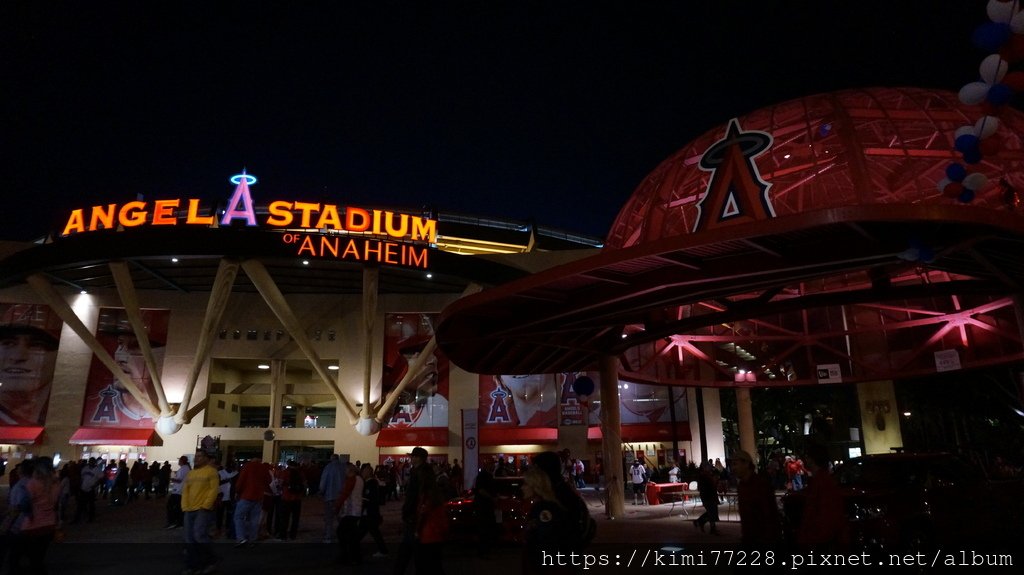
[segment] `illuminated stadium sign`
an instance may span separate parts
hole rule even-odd
[[[340,207],[334,204],[279,200],[271,201],[261,222],[257,217],[249,187],[257,179],[247,173],[231,177],[237,186],[221,216],[202,215],[202,202],[198,199],[137,200],[119,204],[114,203],[72,210],[61,236],[107,229],[127,229],[148,226],[176,226],[227,227],[239,222],[248,227],[261,227],[281,231],[282,243],[293,248],[297,256],[330,258],[423,268],[427,268],[427,244],[436,243],[436,220],[387,210]]]

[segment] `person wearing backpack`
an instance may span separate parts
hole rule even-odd
[[[289,460],[286,467],[282,472],[281,482],[282,490],[276,514],[276,537],[281,540],[296,539],[301,511],[302,498],[305,494],[305,483],[302,471],[295,460]]]

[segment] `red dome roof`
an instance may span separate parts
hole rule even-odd
[[[963,126],[975,124],[984,114],[981,108],[964,106],[953,92],[912,88],[872,88],[813,95],[761,109],[737,119],[742,132],[764,132],[771,136],[771,145],[752,158],[762,180],[769,184],[765,195],[775,216],[786,216],[820,209],[873,204],[957,204],[959,200],[943,197],[937,187],[950,163],[963,161],[954,148],[954,132]],[[615,219],[605,244],[610,248],[620,248],[693,232],[700,213],[698,205],[708,188],[713,172],[699,165],[706,151],[727,136],[728,124],[705,133],[660,164],[641,183]],[[985,173],[989,182],[969,205],[1004,211],[1010,208],[995,185],[1002,179],[1017,189],[1024,189],[1024,148],[1019,134],[1024,133],[1024,113],[1009,109],[1000,113],[1001,124],[987,145],[999,151],[986,154],[982,163],[967,167],[968,171]]]

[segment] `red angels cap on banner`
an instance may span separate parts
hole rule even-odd
[[[57,315],[49,306],[42,304],[0,304],[0,337],[8,337],[16,335],[30,335],[35,337],[49,349],[57,349],[63,323]]]

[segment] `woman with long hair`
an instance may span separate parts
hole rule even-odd
[[[562,572],[558,566],[549,566],[542,568],[545,554],[552,555],[556,553],[568,551],[571,546],[570,536],[574,531],[570,518],[569,510],[560,502],[555,492],[555,488],[549,475],[537,466],[531,466],[524,475],[523,496],[532,502],[527,518],[526,549],[523,572],[528,574],[539,573],[548,574]],[[570,567],[564,572],[574,572]]]

